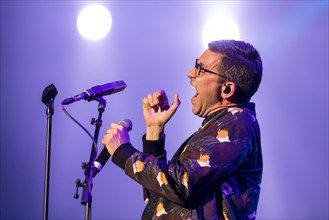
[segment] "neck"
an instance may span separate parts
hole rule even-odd
[[[225,99],[225,101],[224,99],[220,106],[215,107],[208,112],[205,116],[206,117],[222,109],[223,109],[236,106],[241,104],[245,104],[249,103],[249,99],[247,102],[246,100],[243,102],[236,102],[238,103],[229,102],[229,101]]]

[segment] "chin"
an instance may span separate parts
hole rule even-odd
[[[197,110],[192,109],[193,114],[200,117],[203,117],[201,116],[200,115],[200,111],[195,111]]]

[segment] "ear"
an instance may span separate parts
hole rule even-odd
[[[235,94],[236,90],[236,84],[233,82],[224,82],[222,85],[221,89],[221,93],[222,97],[223,98],[227,99],[231,97]]]

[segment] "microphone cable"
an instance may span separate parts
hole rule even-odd
[[[91,164],[93,164],[95,160],[98,153],[98,149],[97,144],[93,137],[87,129],[80,123],[69,113],[68,112],[65,108],[63,104],[61,104],[61,108],[68,117],[72,120],[81,128],[85,131],[92,141],[94,150],[95,150],[95,156],[93,155],[92,159]]]

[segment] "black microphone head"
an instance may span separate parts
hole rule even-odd
[[[47,105],[47,103],[49,103],[53,101],[54,101],[54,99],[58,93],[58,92],[55,86],[53,85],[55,84],[51,84],[45,88],[42,95],[42,99],[41,99],[43,103]]]
[[[127,129],[128,132],[132,130],[132,124],[131,120],[128,119],[124,119],[118,122],[118,124],[119,124]]]

